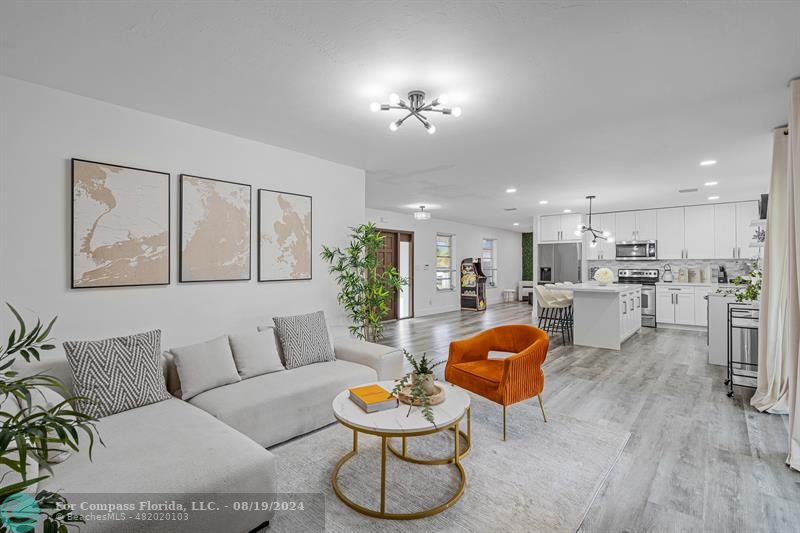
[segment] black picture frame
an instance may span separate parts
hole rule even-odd
[[[196,283],[238,281],[250,281],[252,278],[252,210],[252,185],[244,183],[214,178],[210,178],[191,174],[180,173],[179,178],[179,216],[178,223],[179,227],[177,239],[178,241],[178,277],[179,283]],[[183,243],[184,211],[183,206],[184,194],[184,178],[192,178],[240,186],[248,188],[249,202],[248,233],[248,276],[244,278],[216,279],[184,279],[183,265],[184,261],[183,254]]]
[[[171,173],[124,165],[108,163],[80,158],[71,158],[71,182],[70,223],[71,227],[69,248],[70,254],[70,289],[85,289],[131,287],[163,286],[171,284]],[[76,200],[75,177],[76,165],[82,163],[99,165],[162,175],[166,178],[165,185],[167,199],[166,228],[167,235],[166,244],[167,248],[166,267],[166,280],[162,282],[150,283],[123,283],[103,285],[84,285],[76,284],[75,273],[75,232],[76,212],[75,208]]]
[[[309,195],[276,190],[259,188],[257,191],[258,197],[257,236],[258,241],[257,256],[257,282],[264,282],[308,281],[313,279],[313,265],[314,259],[313,252],[314,248],[313,233],[313,197]],[[268,279],[262,278],[261,258],[262,217],[262,192],[307,198],[309,202],[309,215],[310,219],[309,230],[309,276],[302,278],[290,278]]]

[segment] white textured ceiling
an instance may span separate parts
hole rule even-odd
[[[369,207],[398,210],[407,203],[441,204],[434,216],[509,228],[515,220],[527,227],[532,214],[584,209],[584,195],[597,194],[596,210],[702,203],[708,194],[701,183],[714,178],[721,201],[751,198],[767,189],[771,152],[770,129],[786,122],[788,79],[800,75],[800,2],[342,2],[167,2],[65,2],[1,2],[0,7],[0,73],[367,169],[367,199]],[[410,121],[394,134],[387,127],[392,115],[368,112],[369,101],[419,88],[433,95],[446,91],[465,112],[461,118],[434,116],[438,131],[433,137]],[[698,162],[709,157],[720,161],[715,167],[700,168]],[[698,194],[679,195],[678,188],[701,186]],[[513,185],[519,192],[511,197],[503,191]]]

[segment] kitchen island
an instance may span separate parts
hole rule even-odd
[[[601,285],[595,282],[572,285],[573,295],[574,325],[574,344],[578,345],[619,350],[622,343],[641,328],[641,284],[617,284]]]

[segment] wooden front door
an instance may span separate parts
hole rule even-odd
[[[383,247],[379,250],[377,255],[378,263],[378,272],[382,273],[387,265],[397,267],[397,233],[394,232],[380,231],[384,239]],[[390,305],[390,310],[384,320],[392,320],[397,319],[397,314],[396,295],[393,295]]]

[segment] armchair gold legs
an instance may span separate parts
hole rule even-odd
[[[503,405],[503,441],[506,441],[507,415],[507,406]],[[543,404],[543,400],[542,399],[541,394],[537,395],[537,396],[543,417],[545,423],[547,423],[547,418]]]
[[[539,401],[541,411],[542,411],[543,418],[545,423],[547,423],[547,419],[544,408],[543,403],[543,401],[541,397],[541,395],[540,393],[537,397]]]

